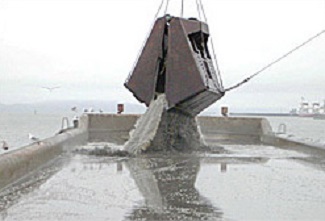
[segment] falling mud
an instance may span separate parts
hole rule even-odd
[[[185,113],[175,108],[167,109],[167,103],[165,95],[161,94],[156,100],[153,100],[146,112],[139,118],[133,131],[131,131],[129,140],[125,145],[125,150],[133,154],[137,154],[146,152],[169,151],[177,151],[188,152],[202,150],[208,150],[209,148],[204,144],[200,134],[196,119],[195,117]]]

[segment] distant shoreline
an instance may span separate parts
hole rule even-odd
[[[233,116],[277,116],[292,117],[296,117],[299,115],[287,113],[231,113],[228,115]]]

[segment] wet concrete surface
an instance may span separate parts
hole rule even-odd
[[[309,155],[293,151],[276,148],[271,146],[249,145],[226,145],[224,153],[216,154],[206,153],[190,154],[148,155],[136,157],[119,157],[97,156],[73,153],[66,153],[50,164],[45,166],[31,177],[0,192],[0,220],[325,220],[325,157],[320,155]]]

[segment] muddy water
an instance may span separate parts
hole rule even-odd
[[[0,220],[323,220],[325,216],[325,161],[323,156],[311,156],[292,151],[283,150],[268,146],[252,146],[230,145],[225,147],[228,152],[221,154],[212,154],[188,155],[184,154],[130,158],[120,158],[74,154],[66,154],[57,159],[55,163],[44,168],[31,178],[16,185],[2,192],[0,198]]]

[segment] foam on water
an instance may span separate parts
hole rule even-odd
[[[89,155],[104,156],[119,157],[123,157],[130,156],[129,152],[125,151],[123,147],[123,146],[112,143],[106,143],[101,142],[97,143],[89,143],[86,145],[77,147],[72,149],[72,152],[79,154]]]

